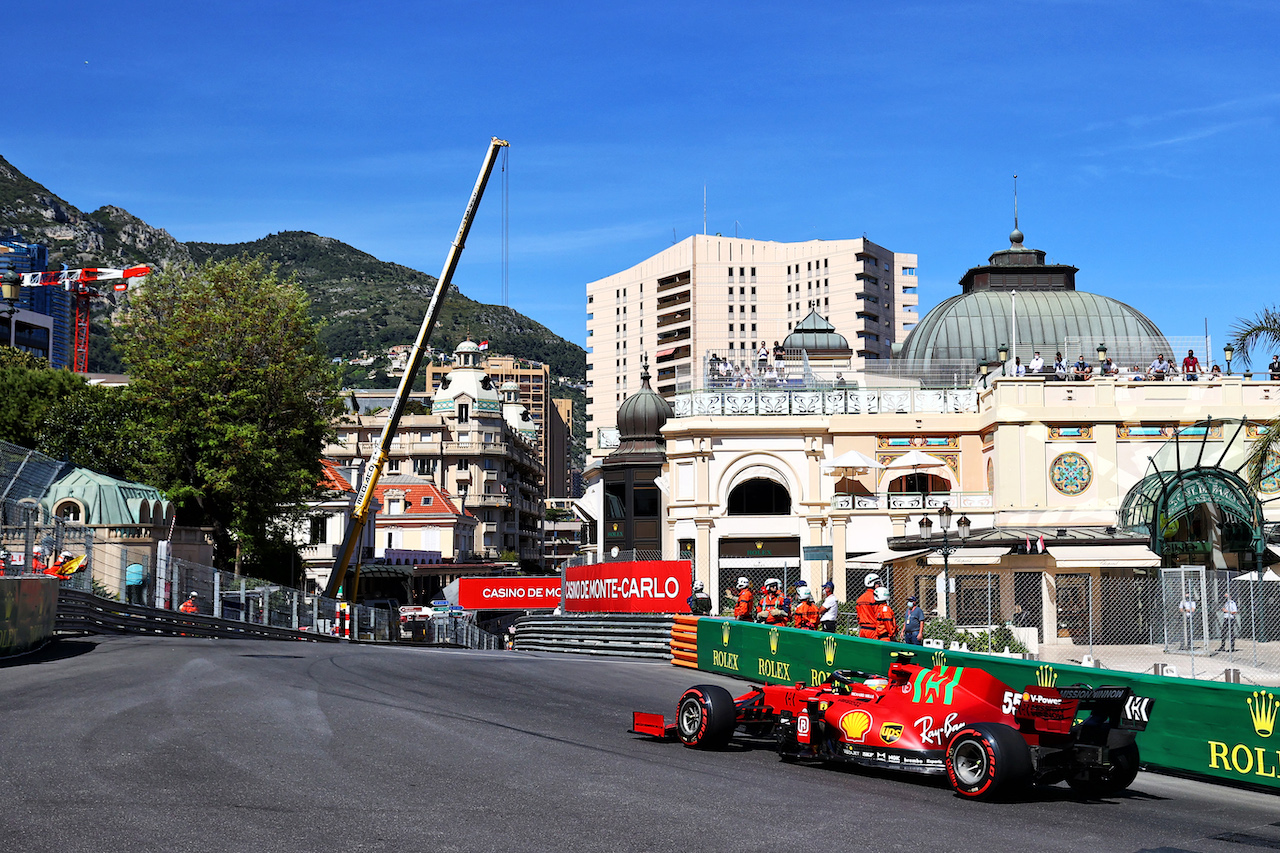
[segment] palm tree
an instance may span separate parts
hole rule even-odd
[[[1280,351],[1280,308],[1262,309],[1253,319],[1238,321],[1232,331],[1235,356],[1246,368],[1250,365],[1251,351],[1268,343],[1274,344],[1273,351]],[[1280,474],[1280,417],[1275,417],[1263,422],[1265,432],[1254,445],[1249,454],[1247,465],[1248,478],[1251,486],[1256,489],[1266,479]]]

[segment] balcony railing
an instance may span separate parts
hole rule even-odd
[[[964,492],[954,491],[929,493],[892,492],[869,495],[838,494],[832,497],[831,508],[837,510],[936,510],[947,504],[954,510],[993,509],[993,498],[989,492]]]
[[[974,412],[978,411],[978,391],[969,388],[918,389],[906,388],[839,389],[795,388],[723,389],[702,389],[676,394],[671,401],[676,417],[743,415],[818,415],[902,413],[951,413]]]

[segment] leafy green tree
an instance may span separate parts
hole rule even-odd
[[[1238,321],[1232,331],[1236,359],[1247,368],[1250,364],[1253,351],[1265,344],[1272,344],[1272,352],[1280,351],[1280,308],[1269,308],[1261,311],[1252,319]],[[1247,464],[1248,477],[1252,486],[1257,488],[1263,480],[1280,472],[1280,417],[1273,417],[1264,423],[1267,427],[1265,437],[1261,436],[1251,449]]]
[[[150,275],[119,324],[117,339],[131,377],[128,395],[141,406],[154,442],[148,479],[213,530],[216,564],[225,568],[234,562],[239,544],[247,564],[259,573],[275,575],[287,567],[264,564],[281,534],[273,522],[315,493],[321,472],[320,457],[334,417],[342,410],[334,374],[321,348],[305,294],[292,278],[285,280],[261,256],[206,261],[202,267],[163,271]]]
[[[54,400],[45,410],[37,435],[36,449],[47,455],[124,480],[136,481],[146,477],[147,465],[153,451],[142,408],[125,389],[83,384],[73,392]]]
[[[8,346],[0,346],[0,412],[0,439],[35,450],[40,426],[49,407],[61,399],[74,395],[86,385],[83,378],[69,371],[54,369],[43,359]]]

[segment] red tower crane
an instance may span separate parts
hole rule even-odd
[[[121,292],[127,290],[129,279],[144,277],[152,271],[149,266],[142,265],[122,269],[100,268],[88,268],[18,274],[18,286],[25,287],[50,286],[61,286],[74,296],[74,344],[72,370],[82,373],[88,372],[88,357],[91,297],[104,295],[92,285],[97,282],[114,281],[114,291]],[[9,299],[9,292],[4,295]]]

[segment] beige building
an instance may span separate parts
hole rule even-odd
[[[572,422],[572,400],[555,400],[551,396],[551,378],[549,365],[507,355],[491,355],[483,358],[479,365],[497,386],[513,381],[519,388],[519,403],[525,405],[539,429],[536,439],[537,451],[546,473],[546,493],[550,498],[567,496],[568,470],[568,445]],[[442,378],[453,369],[453,365],[429,364],[424,365],[428,387],[434,392],[439,389]]]
[[[630,268],[587,285],[588,387],[587,419],[593,453],[600,457],[616,446],[615,414],[623,399],[638,389],[640,359],[647,352],[654,370],[654,390],[666,397],[704,385],[713,356],[742,368],[753,367],[760,341],[772,348],[814,310],[830,321],[851,346],[853,368],[890,357],[893,342],[902,340],[917,322],[916,255],[891,251],[864,238],[787,243],[696,234]]]

